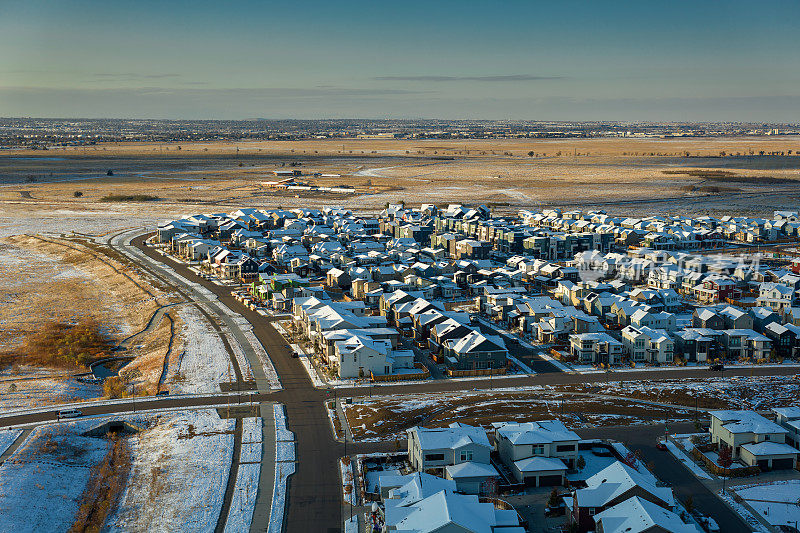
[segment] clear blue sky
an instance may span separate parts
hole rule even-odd
[[[232,1],[8,1],[0,0],[0,116],[203,118],[326,118],[330,117],[535,119],[548,120],[723,120],[800,122],[800,1],[784,1],[533,1],[486,2]]]

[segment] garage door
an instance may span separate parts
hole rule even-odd
[[[789,469],[793,468],[793,458],[783,458],[781,459],[772,459],[772,469]]]
[[[562,484],[562,477],[559,475],[551,475],[547,476],[539,476],[539,486],[556,486]]]
[[[530,476],[525,478],[525,485],[531,487],[536,487],[537,485],[537,478],[534,474],[534,476]]]

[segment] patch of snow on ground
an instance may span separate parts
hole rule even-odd
[[[109,442],[100,438],[80,436],[82,429],[74,424],[50,424],[37,427],[19,448],[0,467],[0,514],[3,531],[65,531],[69,529],[79,506],[82,494],[90,477],[91,468],[98,464],[107,453]]]
[[[343,458],[339,461],[343,498],[345,504],[357,505],[356,491],[356,487],[352,465],[352,462],[347,458]]]
[[[290,437],[292,441],[280,441],[276,442],[275,480],[273,486],[273,496],[268,529],[268,533],[281,533],[283,526],[286,498],[287,483],[288,479],[295,471],[294,434],[286,428],[286,417],[283,405],[275,404],[273,410],[277,440],[279,434],[286,438]],[[289,459],[282,459],[282,457],[292,457]]]
[[[234,371],[230,368],[230,360],[222,340],[198,310],[191,306],[183,306],[178,311],[178,315],[183,322],[182,335],[184,352],[177,370],[183,378],[175,382],[171,387],[182,393],[219,392],[219,382],[229,381],[228,375]]]
[[[151,529],[155,523],[163,531],[214,531],[221,510],[232,460],[234,419],[220,419],[214,409],[192,411],[182,411],[159,415],[156,426],[131,437],[132,468],[125,491],[115,512],[107,521],[109,531],[142,531]]]
[[[761,533],[769,533],[769,530],[747,509],[740,503],[734,500],[734,499],[728,491],[719,493],[719,497],[739,515],[752,529],[754,531]]]
[[[28,379],[3,378],[0,382],[0,412],[7,410],[44,406],[54,404],[77,402],[86,400],[95,399],[102,396],[102,388],[100,384],[79,382],[72,376],[58,376],[46,377],[44,374],[42,378]],[[30,377],[24,375],[20,377]]]
[[[787,525],[795,526],[800,520],[800,480],[787,480],[750,486],[745,488],[737,488],[736,492],[764,519],[774,526]]]
[[[698,465],[673,442],[669,440],[666,442],[666,446],[670,453],[688,469],[697,477],[701,479],[712,479],[710,475]]]
[[[588,450],[585,451],[581,450],[578,455],[583,457],[585,462],[584,468],[576,472],[568,472],[567,477],[570,481],[585,480],[599,472],[616,461],[615,457],[602,456],[598,456],[592,453]]]
[[[0,455],[2,455],[16,440],[22,432],[22,430],[16,429],[5,429],[0,431]]]
[[[224,531],[227,532],[238,532],[249,531],[251,527],[253,515],[259,483],[261,464],[239,464],[235,487]],[[258,448],[260,452],[261,447],[259,443]]]

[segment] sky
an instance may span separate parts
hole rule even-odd
[[[403,118],[560,120],[800,122],[800,1],[737,1],[695,0],[493,1],[270,1],[162,1],[0,0],[0,116],[199,119],[294,118]]]

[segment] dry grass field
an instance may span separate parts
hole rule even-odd
[[[143,329],[159,305],[173,302],[170,296],[151,284],[133,268],[95,245],[73,239],[21,235],[4,238],[0,244],[0,300],[4,304],[0,323],[0,352],[13,354],[31,336],[56,324],[73,324],[90,319],[101,327],[99,331],[113,344]],[[153,389],[159,378],[170,335],[169,323],[164,320],[124,354],[136,358],[126,369],[138,368],[140,376],[134,380],[141,391]],[[52,375],[46,372],[40,376],[47,384],[41,386],[35,381],[39,376],[23,354],[9,358],[15,366],[2,372],[4,385],[13,388],[0,390],[0,405],[20,395],[11,393],[30,388],[53,389],[53,401],[58,401],[63,395],[59,388],[51,385]]]
[[[387,202],[428,203],[492,203],[500,212],[551,206],[602,207],[609,211],[736,211],[760,212],[773,203],[796,204],[800,185],[800,138],[788,137],[739,138],[475,140],[339,140],[224,142],[167,144],[137,143],[58,148],[47,151],[7,151],[0,155],[0,182],[16,184],[0,186],[0,202],[6,205],[45,206],[51,209],[119,210],[117,205],[100,202],[108,194],[148,194],[160,198],[143,208],[160,212],[209,211],[244,205],[270,207],[280,206],[335,205],[364,209],[381,209]],[[303,180],[319,186],[354,186],[353,194],[278,192],[261,184],[274,178],[272,170],[289,168],[303,170]],[[724,170],[727,174],[712,180],[691,170]],[[315,172],[337,176],[313,178]]]

